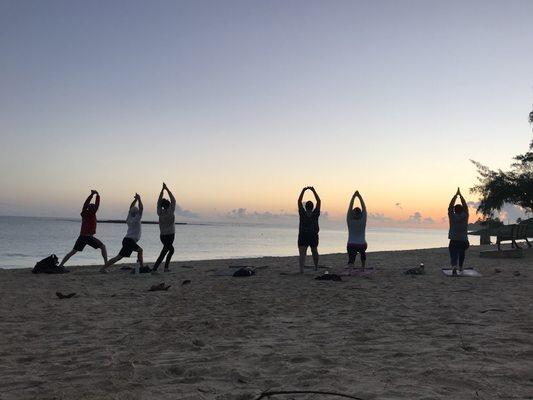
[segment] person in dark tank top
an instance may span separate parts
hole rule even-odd
[[[319,255],[317,250],[319,241],[319,225],[318,220],[320,215],[321,201],[314,187],[305,187],[302,190],[298,199],[299,223],[298,248],[299,248],[299,261],[300,273],[304,273],[305,260],[307,253],[307,248],[310,246],[316,271],[318,268]],[[316,202],[315,206],[312,201],[307,201],[303,206],[303,196],[307,190],[311,190],[314,195]]]
[[[450,239],[449,246],[450,261],[451,267],[455,274],[458,266],[460,272],[462,271],[465,258],[465,251],[469,248],[468,231],[468,225],[469,215],[468,206],[458,187],[456,194],[452,198],[448,207],[449,227],[449,231],[448,238]],[[454,204],[459,196],[461,204]]]
[[[68,260],[75,254],[84,250],[87,245],[95,249],[100,249],[104,262],[104,266],[107,262],[107,253],[106,246],[98,239],[94,236],[96,232],[97,222],[96,214],[100,204],[100,194],[95,190],[91,190],[90,194],[85,201],[82,207],[82,210],[80,214],[82,219],[81,225],[80,234],[76,241],[72,250],[64,257],[59,266],[59,268],[63,267]],[[95,195],[95,202],[92,204],[92,200]]]

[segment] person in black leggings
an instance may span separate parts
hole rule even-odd
[[[164,271],[169,272],[169,264],[174,252],[173,242],[175,237],[175,214],[176,201],[172,193],[168,188],[164,182],[157,203],[157,213],[159,217],[160,239],[163,245],[163,249],[161,250],[160,254],[153,267],[152,272],[156,272],[166,255]],[[170,201],[163,198],[164,192],[165,190],[168,194]]]
[[[359,191],[356,191],[353,195],[350,201],[346,217],[349,235],[348,234],[347,251],[349,257],[348,266],[349,269],[353,269],[357,253],[360,254],[362,270],[364,269],[366,264],[366,256],[367,244],[365,236],[367,217],[367,211],[365,203]],[[362,207],[354,207],[354,202],[357,197]]]
[[[452,198],[448,208],[449,226],[449,233],[448,238],[450,239],[449,246],[449,250],[451,266],[455,274],[457,271],[457,266],[459,267],[459,271],[462,271],[465,258],[465,251],[469,248],[468,233],[468,224],[469,214],[467,204],[458,187],[457,193]],[[461,204],[455,204],[458,197],[460,198]]]
[[[319,255],[317,249],[319,242],[319,223],[318,223],[321,207],[321,201],[314,187],[304,187],[301,192],[297,202],[299,215],[299,231],[298,238],[299,260],[300,273],[304,274],[304,268],[307,252],[307,248],[310,247],[311,249],[315,270],[315,272],[318,268]],[[316,202],[315,206],[312,201],[307,201],[304,208],[302,203],[304,194],[306,190],[310,190],[314,195]]]

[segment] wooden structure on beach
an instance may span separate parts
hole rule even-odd
[[[491,244],[490,239],[491,235],[496,237],[497,250],[491,250],[481,251],[480,256],[483,257],[508,258],[518,258],[523,256],[522,247],[517,242],[518,240],[522,240],[526,243],[528,247],[533,247],[527,238],[533,238],[533,224],[530,221],[518,224],[505,225],[497,228],[487,228],[472,232],[469,232],[469,235],[475,235],[480,236],[480,245]],[[501,245],[502,242],[508,242],[511,241],[511,249],[502,250]]]

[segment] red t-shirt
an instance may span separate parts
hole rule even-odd
[[[97,226],[96,211],[86,209],[81,212],[82,221],[80,235],[84,236],[93,235],[96,233],[96,224]]]

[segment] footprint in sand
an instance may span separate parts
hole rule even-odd
[[[295,356],[297,357],[293,357],[290,361],[293,363],[302,363],[306,362],[310,360],[308,357],[300,356]]]
[[[184,374],[185,370],[179,366],[175,365],[168,368],[167,371],[170,375],[176,376],[180,376]]]

